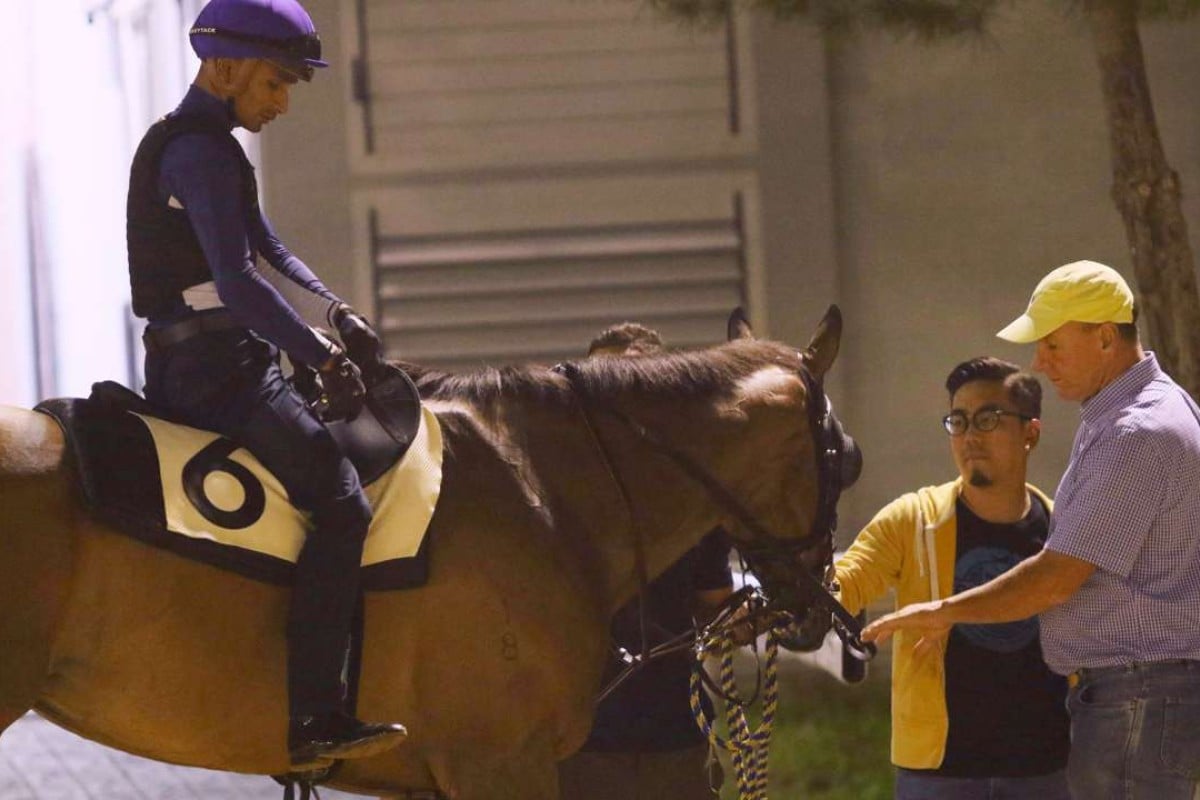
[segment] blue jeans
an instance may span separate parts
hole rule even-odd
[[[1067,703],[1071,718],[1071,749],[1067,773],[1075,797],[1086,800],[1192,800],[1200,797],[1200,661],[1175,660],[1117,667],[1080,670],[1078,683],[1070,690]]]
[[[894,800],[1071,800],[1065,771],[1061,770],[1043,776],[1019,777],[963,778],[936,775],[920,771],[897,768]]]

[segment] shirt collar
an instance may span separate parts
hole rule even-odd
[[[1146,351],[1145,357],[1129,368],[1091,398],[1081,405],[1081,418],[1088,422],[1094,422],[1113,410],[1129,405],[1143,388],[1163,374],[1152,351]]]
[[[178,108],[181,113],[204,116],[223,123],[231,130],[236,126],[236,120],[231,110],[226,102],[193,84],[189,88]]]

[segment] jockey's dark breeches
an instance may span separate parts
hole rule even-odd
[[[278,364],[278,350],[244,331],[233,330],[197,335],[166,350],[146,355],[146,396],[193,425],[224,434],[248,449],[281,481],[294,505],[311,513],[313,525],[298,559],[288,625],[289,698],[292,715],[319,713],[343,708],[341,675],[359,586],[359,566],[371,511],[354,467],[343,455],[330,434],[285,379]]]

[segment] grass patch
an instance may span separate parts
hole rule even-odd
[[[808,800],[889,800],[893,790],[893,770],[889,758],[890,720],[889,708],[890,674],[886,664],[873,664],[865,681],[848,687],[822,671],[792,663],[779,666],[780,694],[769,759],[769,796],[774,799],[801,798]],[[734,772],[723,754],[726,776],[721,795],[722,800],[737,799]],[[753,674],[738,683],[748,692],[753,686]]]

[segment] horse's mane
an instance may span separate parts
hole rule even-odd
[[[621,393],[641,391],[682,400],[728,391],[736,381],[767,365],[775,364],[790,370],[797,368],[797,355],[794,349],[772,341],[743,339],[705,349],[626,357],[594,357],[571,362],[575,389],[597,399],[605,399]],[[395,362],[413,378],[423,400],[461,401],[476,405],[487,405],[502,398],[520,398],[555,404],[569,401],[570,385],[562,372],[535,364],[484,368],[474,371],[450,373],[403,362]]]

